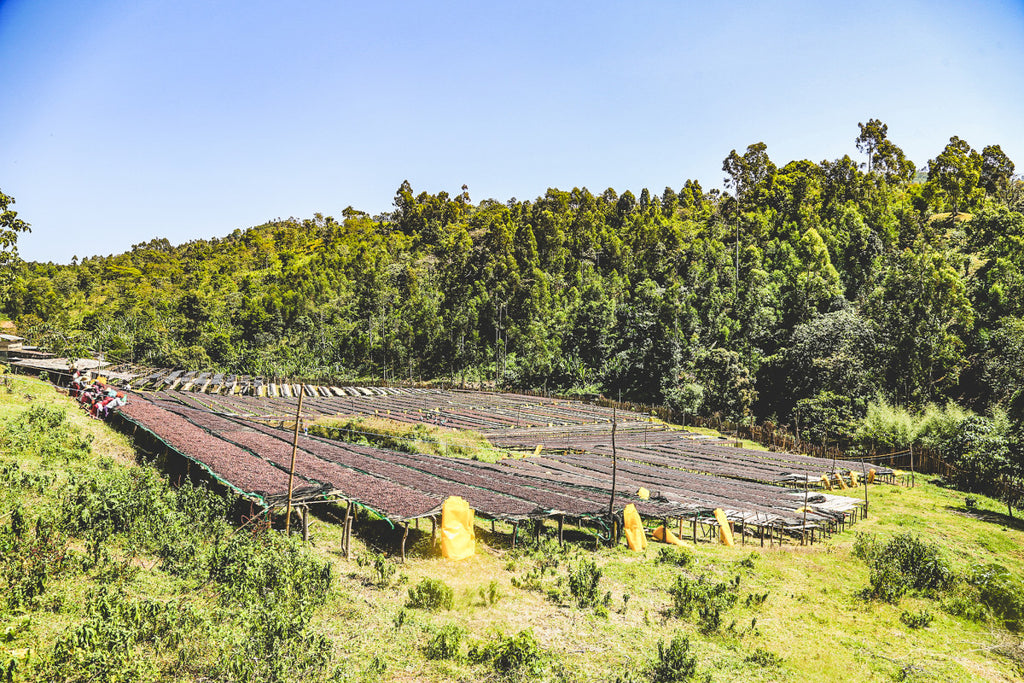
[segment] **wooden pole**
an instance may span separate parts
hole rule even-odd
[[[308,506],[305,505],[301,507],[302,531],[303,539],[304,543],[309,541],[309,531],[308,510]]]
[[[806,544],[806,532],[807,526],[806,522],[808,498],[808,475],[805,474],[805,492],[803,509],[802,536],[801,545]]]
[[[862,459],[862,478],[864,482],[865,502],[863,518],[867,520],[868,514],[868,484],[866,472],[865,473],[866,465]]]
[[[406,560],[406,541],[408,536],[409,530],[409,524],[407,520],[404,524],[404,529],[401,544],[401,559],[404,564]]]
[[[616,441],[617,417],[616,407],[613,405],[613,417],[611,435],[611,440],[613,460],[611,491],[608,513],[610,519],[614,513],[614,506],[616,489],[617,475],[617,458]]]
[[[302,399],[304,392],[304,385],[300,385],[300,390],[296,414],[293,441],[293,446],[289,474],[287,512],[286,521],[286,535],[290,534],[290,523],[292,508],[293,486],[295,465],[297,450],[297,444],[302,403]]]
[[[915,487],[915,479],[914,460],[913,447],[911,442],[909,449],[910,455],[911,482],[911,487]]]

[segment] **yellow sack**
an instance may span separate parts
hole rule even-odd
[[[877,471],[873,468],[869,470],[868,475],[868,484],[872,484],[874,480],[876,472]]]
[[[628,504],[624,510],[624,531],[629,549],[635,551],[643,551],[647,546],[647,541],[645,531],[640,517],[633,504]]]
[[[663,526],[659,526],[654,530],[652,535],[655,540],[674,545],[683,545],[683,542],[674,534]]]
[[[461,560],[471,557],[475,554],[474,511],[465,500],[457,496],[451,496],[444,501],[442,508],[441,539],[441,548],[443,557],[454,560]]]
[[[722,544],[729,546],[734,546],[734,540],[729,522],[724,512],[720,507],[714,511],[714,515],[720,526],[720,540]]]
[[[647,500],[650,498],[650,494],[649,490],[641,486],[636,493],[639,498],[643,500]]]
[[[839,486],[841,490],[845,490],[848,488],[845,482],[842,478],[838,473],[834,473],[837,479]]]
[[[822,475],[821,479],[828,490],[832,490],[832,486],[830,481],[828,477],[826,475]]]
[[[858,484],[857,477],[857,472],[850,470],[851,487],[856,488]]]

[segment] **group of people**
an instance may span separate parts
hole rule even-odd
[[[107,385],[101,378],[91,382],[81,371],[76,370],[72,378],[69,390],[70,396],[77,399],[89,412],[90,416],[95,418],[106,419],[113,410],[126,404],[128,399],[125,393]]]

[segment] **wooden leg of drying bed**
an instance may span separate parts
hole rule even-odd
[[[303,541],[308,543],[309,539],[309,529],[308,510],[308,506],[302,506],[301,510],[302,530]]]
[[[558,518],[558,540],[560,546],[564,545],[563,527],[564,523],[564,516],[560,515]]]
[[[401,554],[402,562],[405,563],[406,559],[406,543],[409,531],[409,525],[408,521],[404,523],[404,529],[401,544]]]
[[[517,538],[519,526],[519,522],[517,520],[513,525],[512,539],[511,544],[513,550],[516,545]]]

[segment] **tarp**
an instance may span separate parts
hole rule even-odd
[[[659,526],[654,531],[652,535],[654,539],[668,544],[677,545],[684,545],[684,543],[674,534],[663,526]]]
[[[645,531],[639,514],[633,504],[630,504],[625,507],[623,514],[624,520],[624,531],[629,549],[635,551],[643,551],[647,546],[647,541]]]
[[[474,510],[470,508],[468,502],[457,496],[451,496],[444,501],[442,508],[441,541],[442,557],[454,560],[461,560],[471,557],[475,554]]]
[[[734,540],[729,522],[724,512],[720,507],[714,511],[714,515],[719,524],[721,543],[728,546],[734,546]]]

